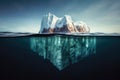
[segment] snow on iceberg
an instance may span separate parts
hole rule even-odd
[[[39,33],[49,33],[60,32],[69,33],[78,32],[82,32],[86,33],[90,32],[90,28],[88,27],[86,23],[82,22],[82,21],[78,23],[79,22],[74,22],[71,17],[72,16],[67,15],[63,15],[65,16],[60,18],[58,17],[53,14],[49,13],[49,14],[43,16],[41,23],[41,25]]]

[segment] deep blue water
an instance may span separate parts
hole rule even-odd
[[[47,80],[45,79],[52,80],[80,80],[89,79],[104,80],[111,79],[111,78],[115,80],[118,78],[119,78],[120,64],[120,37],[118,36],[96,36],[96,54],[91,55],[85,58],[77,63],[71,65],[67,67],[61,71],[58,70],[53,64],[48,61],[50,60],[45,60],[40,56],[34,52],[30,49],[30,38],[36,36],[29,36],[27,37],[1,37],[0,40],[0,80],[4,79],[5,80],[25,80],[29,79],[38,80]],[[74,39],[74,36],[73,37]]]

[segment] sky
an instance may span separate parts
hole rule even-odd
[[[69,15],[72,17],[73,21],[81,21],[85,22],[90,28],[92,33],[93,32],[97,32],[114,33],[120,33],[120,0],[0,0],[0,32],[8,31],[11,32],[29,32],[38,33],[40,29],[41,22],[43,15],[48,14],[49,12],[56,15],[56,16],[61,17],[65,15]]]

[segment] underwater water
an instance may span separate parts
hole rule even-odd
[[[39,79],[39,80],[43,79],[54,80],[63,80],[70,79],[68,80],[83,79],[95,79],[99,80],[104,79],[111,79],[111,78],[115,79],[119,78],[119,74],[118,74],[120,67],[120,37],[118,36],[92,36],[84,35],[86,36],[62,35],[30,35],[26,33],[25,37],[24,34],[20,34],[20,36],[11,35],[10,36],[5,33],[5,37],[2,32],[0,39],[0,78],[5,79],[3,80],[8,80],[12,79],[19,80],[33,79],[34,80]]]

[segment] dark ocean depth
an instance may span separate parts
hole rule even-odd
[[[120,37],[118,36],[96,36],[96,53],[86,57],[78,62],[74,64],[72,64],[68,66],[64,69],[60,71],[48,60],[40,56],[30,48],[30,39],[36,37],[42,37],[40,36],[36,36],[32,35],[34,36],[14,37],[1,37],[0,40],[0,80],[25,80],[29,79],[38,80],[78,80],[90,79],[89,80],[93,79],[100,80],[107,80],[113,78],[111,79],[116,80],[119,78],[120,62]],[[70,36],[74,38],[76,36]],[[67,35],[62,35],[65,36]],[[93,37],[92,35],[91,37]]]

